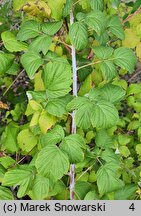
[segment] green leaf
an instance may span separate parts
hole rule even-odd
[[[129,95],[140,94],[141,92],[141,85],[137,83],[133,83],[135,84],[130,84],[127,90],[127,95]]]
[[[31,102],[36,101],[37,101],[37,105],[39,103],[47,102],[45,101],[47,101],[46,92],[44,91],[27,91],[26,93],[29,100],[29,101],[33,101]],[[39,110],[42,110],[42,105],[41,107],[40,104],[39,104],[39,107],[40,107]],[[32,108],[34,109],[33,106]],[[31,105],[33,105],[32,103]]]
[[[62,141],[65,135],[64,132],[63,128],[59,125],[56,125],[53,129],[41,137],[41,141],[42,147],[44,147],[48,145],[54,145]]]
[[[80,12],[79,11],[76,15],[77,22],[78,21],[82,22],[81,21],[83,22],[86,16],[86,13]]]
[[[10,68],[5,72],[8,74],[13,75],[17,75],[20,70],[20,66],[17,62],[13,62],[13,63]]]
[[[125,185],[122,189],[116,191],[114,196],[115,200],[134,200],[137,189],[137,186],[133,184],[127,184],[129,185]]]
[[[6,169],[7,169],[11,166],[15,164],[16,162],[14,159],[9,156],[3,156],[5,157],[0,157],[0,164]]]
[[[73,0],[66,0],[66,3],[63,9],[63,17],[65,17],[69,15],[71,8]]]
[[[131,154],[130,151],[127,146],[120,146],[119,148],[119,152],[120,152],[122,156],[126,157],[126,158]]]
[[[28,189],[34,178],[34,172],[33,168],[30,168],[26,166],[26,168],[22,166],[20,168],[16,168],[5,173],[4,179],[3,180],[2,185],[7,186],[15,186],[19,185],[20,186],[17,194],[18,198],[20,198],[24,196],[25,195],[26,195]]]
[[[120,0],[112,0],[112,4],[116,7],[118,7],[120,3]]]
[[[88,180],[91,184],[92,183],[96,182],[97,178],[96,174],[94,170],[92,170],[89,174]]]
[[[75,121],[78,127],[80,127],[86,129],[90,128],[92,126],[91,123],[91,119],[90,119],[93,107],[93,106],[89,100],[88,98],[84,97],[78,97],[74,99],[67,105],[67,109],[70,110],[78,109],[77,110],[77,111],[75,115]]]
[[[71,163],[78,163],[84,160],[84,154],[81,148],[73,143],[69,142],[71,143],[63,142],[63,144],[61,144],[61,150],[65,152],[65,154],[66,152],[69,158],[70,162]]]
[[[33,186],[31,192],[30,190],[29,195],[32,199],[33,200],[42,200],[48,197],[49,189],[49,179],[45,177],[38,175],[37,174],[33,182]]]
[[[2,141],[3,146],[6,150],[11,152],[12,153],[17,152],[18,150],[17,140],[17,136],[19,131],[19,127],[14,123],[10,123],[5,129],[4,134],[3,132],[1,143]]]
[[[14,60],[14,58],[15,56],[11,54],[2,53],[1,51],[0,56],[0,74],[2,74],[6,72],[11,66]]]
[[[27,193],[29,189],[31,184],[32,184],[33,180],[33,179],[28,178],[27,180],[27,178],[22,181],[18,190],[17,197],[20,198],[24,197]]]
[[[20,185],[25,179],[29,179],[33,174],[32,170],[28,168],[29,169],[25,169],[25,168],[21,166],[20,168],[16,168],[5,173],[4,179],[2,184],[5,186],[11,186]]]
[[[22,42],[17,41],[16,37],[13,33],[9,31],[6,31],[2,33],[1,36],[3,42],[6,49],[11,52],[16,52],[23,51],[27,50],[27,44]]]
[[[88,35],[86,26],[81,22],[77,22],[73,23],[70,27],[69,34],[71,42],[77,50],[81,50],[85,48],[87,46],[88,40]]]
[[[50,146],[47,146],[40,151],[36,160],[35,165],[39,173],[40,174],[46,177],[50,177],[51,176],[55,178],[53,179],[61,179],[64,174],[68,174],[67,173],[69,169],[69,163],[68,156],[63,152],[56,146],[52,145],[48,145]]]
[[[51,15],[51,17],[55,19],[56,20],[60,20],[62,15],[62,11],[65,3],[66,3],[66,0],[57,0],[53,1],[51,0],[47,0],[49,6],[52,12]]]
[[[136,147],[136,151],[138,155],[141,155],[141,144],[137,144]]]
[[[123,187],[124,185],[123,181],[119,179],[116,175],[117,169],[120,167],[117,164],[113,163],[108,163],[104,165],[100,167],[100,168],[97,173],[97,181],[98,189],[100,194],[103,195],[107,193],[112,192],[119,189]]]
[[[44,61],[39,55],[34,52],[30,51],[26,52],[26,53],[22,55],[21,60],[21,62],[25,69],[30,79],[33,79],[36,72],[39,68],[44,62]]]
[[[67,153],[68,156],[71,163],[76,163],[80,162],[84,160],[84,154],[82,148],[85,148],[85,141],[81,136],[77,134],[72,134],[74,135],[70,135],[66,137],[65,137],[61,145],[61,150]]]
[[[126,135],[119,134],[118,137],[118,141],[120,145],[127,145],[129,142],[130,144],[131,138],[129,135],[125,134]]]
[[[118,16],[113,16],[109,21],[108,26],[109,30],[118,38],[122,40],[124,40],[125,37],[123,28],[122,24],[119,19]]]
[[[90,120],[93,106],[89,103],[90,104],[84,104],[82,108],[81,106],[81,108],[77,110],[75,117],[75,121],[77,126],[83,129],[87,129],[91,127],[92,126],[91,119]]]
[[[24,22],[23,22],[17,35],[17,39],[21,41],[25,41],[29,39],[37,37],[40,33],[40,26],[39,22],[38,22],[34,20],[29,20]]]
[[[109,148],[110,149],[107,148],[106,150],[102,152],[101,157],[101,158],[107,162],[108,163],[114,163],[118,165],[119,163],[120,165],[119,155],[116,154],[113,150]]]
[[[89,11],[90,9],[90,5],[89,0],[81,0],[83,1],[79,1],[78,4],[81,5],[83,10]]]
[[[48,98],[55,98],[62,97],[69,93],[70,89],[71,90],[70,86],[72,82],[71,76],[72,78],[71,69],[71,68],[69,64],[67,63],[63,63],[51,62],[47,64],[46,63],[43,74],[43,78],[44,84],[46,88],[46,91]]]
[[[83,200],[86,195],[91,189],[92,187],[90,183],[81,181],[77,181],[75,185],[75,199],[82,200]],[[83,191],[82,189],[83,187]]]
[[[29,152],[36,146],[38,141],[37,139],[32,132],[29,131],[29,129],[25,129],[21,131],[18,135],[17,139],[19,147],[23,150],[21,151],[24,151],[28,153]]]
[[[111,57],[113,55],[114,49],[111,47],[97,46],[99,47],[96,47],[93,49],[96,56],[100,59],[107,59]]]
[[[60,22],[55,22],[43,23],[42,26],[42,31],[46,34],[51,35],[51,36],[57,33],[60,29],[62,27],[63,21],[58,21]]]
[[[64,183],[62,182],[64,181],[58,180],[55,184],[55,186],[54,184],[52,189],[51,187],[51,190],[48,195],[50,198],[50,196],[54,196],[61,193],[63,191],[67,192],[66,191],[66,187]]]
[[[46,35],[42,35],[40,36],[39,36],[30,44],[29,49],[30,50],[34,52],[40,53],[42,50],[43,55],[44,54],[45,56],[48,51],[52,43],[52,41],[50,37],[51,36]]]
[[[128,72],[133,72],[136,64],[136,57],[131,49],[127,48],[125,48],[121,47],[121,48],[116,49],[114,53],[114,59],[115,57],[114,63],[118,66],[124,69],[130,71]]]
[[[75,97],[69,104],[68,102],[67,108],[69,111],[72,110],[81,108],[84,104],[84,106],[88,103],[90,103],[89,99],[86,97]]]
[[[0,163],[0,183],[2,183],[4,176],[4,175],[6,171],[6,170]]]
[[[114,105],[109,102],[104,100],[101,100],[99,101],[94,105],[91,116],[91,122],[93,126],[93,127],[102,128],[109,128],[117,124],[119,118],[117,109],[116,109]]]
[[[95,10],[95,11],[88,13],[85,20],[85,23],[91,28],[99,35],[104,32],[104,31],[106,27],[106,19],[104,15],[101,11]]]
[[[0,200],[14,200],[14,197],[12,193],[8,188],[1,186],[0,187]]]
[[[86,97],[78,97],[74,99],[67,105],[67,109],[69,110],[73,110],[76,109],[75,120],[77,126],[83,128],[83,129],[87,129],[91,127],[91,126],[99,128],[109,128],[113,126],[117,123],[119,118],[118,116],[118,112],[114,105],[109,102],[105,100],[100,100],[96,102],[93,103],[91,100]]]
[[[100,130],[99,130],[96,135],[95,140],[97,146],[103,148],[107,148],[111,147],[114,143],[113,142],[113,138],[109,136],[106,130],[104,129]]]
[[[65,56],[59,57],[57,54],[57,53],[49,51],[46,55],[45,58],[46,61],[49,61],[55,63],[53,62],[68,64],[68,62]]]
[[[90,0],[90,4],[92,9],[95,10],[101,10],[102,12],[104,5],[104,4],[103,0]]]
[[[105,85],[101,88],[99,90],[100,94],[100,98],[104,100],[106,100],[112,103],[116,103],[121,101],[124,97],[126,92],[122,89],[122,87],[110,84],[107,84]]]
[[[86,195],[84,199],[85,200],[99,200],[100,199],[96,191],[94,190],[90,191],[89,191]]]
[[[105,60],[104,62],[100,63],[100,68],[102,72],[103,76],[107,81],[111,81],[112,79],[116,77],[117,73],[116,67],[115,66],[113,62],[114,61]]]
[[[67,95],[61,98],[57,98],[49,100],[47,104],[46,109],[48,112],[49,113],[52,115],[59,117],[61,117],[65,114],[67,113],[66,107],[69,102],[70,102],[72,97],[69,95]]]
[[[95,32],[94,31],[94,36],[97,41],[98,41],[99,45],[101,45],[106,46],[106,45],[110,39],[109,40],[109,36],[106,30],[105,32],[100,35],[99,35]]]
[[[78,93],[78,96],[83,96],[87,94],[88,92],[89,94],[89,92],[92,88],[93,83],[92,80],[92,75],[91,74],[87,76],[87,77],[82,84]]]

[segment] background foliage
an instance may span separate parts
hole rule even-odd
[[[83,199],[87,200],[100,199],[114,200],[129,199],[141,199],[141,193],[141,81],[140,77],[141,71],[141,5],[140,0],[133,1],[105,0],[40,0],[15,0],[11,1],[1,0],[0,5],[0,94],[0,200],[25,199],[70,199],[70,177],[69,172],[70,164],[75,164],[75,178],[74,199]],[[72,57],[71,53],[72,45],[76,49],[78,96],[74,97],[72,91],[72,85],[74,81],[72,75]],[[72,113],[75,109],[75,121],[77,128],[77,133],[72,133]],[[70,12],[72,8],[74,16],[74,23],[70,25]]]

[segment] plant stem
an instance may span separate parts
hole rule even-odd
[[[94,164],[92,165],[85,170],[78,178],[76,181],[78,181],[86,172],[87,174],[87,171],[91,170]]]
[[[72,48],[70,47],[72,46],[66,43],[60,39],[61,40],[57,39],[56,41],[68,47],[68,48]],[[54,41],[55,41],[55,40],[54,39]]]
[[[74,46],[72,46],[72,62],[73,78],[73,96],[77,96],[77,71],[76,56],[76,51]],[[74,175],[75,177],[75,166],[76,165],[72,164],[70,166],[70,200],[74,200],[74,194],[75,180]],[[75,134],[76,132],[76,125],[74,120],[75,116],[75,111],[73,111],[72,116],[72,134]],[[71,26],[74,22],[74,19],[73,12],[71,9],[70,14],[70,24]]]
[[[141,7],[139,7],[134,13],[130,15],[124,20],[123,20],[122,24],[124,24],[131,19],[136,15],[141,12]]]
[[[102,167],[103,165],[103,164],[100,160],[98,156],[97,158],[96,158],[98,162],[99,162]]]
[[[80,1],[84,1],[83,0],[79,0],[77,1],[72,5],[74,6],[80,2]]]
[[[95,65],[102,62],[104,60],[99,60],[95,62],[94,62],[81,66],[77,68],[77,71],[86,67],[90,66]]]
[[[75,180],[75,164],[71,164],[70,167],[70,200],[74,200],[74,194]]]
[[[24,68],[17,76],[16,78],[10,85],[3,94],[4,97],[10,89],[19,77],[24,71]]]
[[[77,68],[77,71],[86,67],[90,66],[95,65],[108,60],[108,61],[112,61],[116,59],[114,58],[110,59],[108,59],[98,60],[94,62],[92,62],[88,64],[81,66]]]

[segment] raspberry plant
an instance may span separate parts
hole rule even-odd
[[[96,0],[40,0],[12,0],[13,11],[13,23],[6,25],[2,19],[1,37],[0,68],[1,86],[7,86],[2,91],[3,98],[10,106],[9,110],[4,113],[5,117],[2,118],[2,128],[0,129],[1,141],[0,170],[0,199],[20,199],[26,197],[32,199],[83,199],[87,200],[94,199],[139,199],[140,174],[141,168],[139,162],[141,158],[141,148],[140,139],[141,135],[140,116],[141,103],[140,98],[141,84],[130,84],[120,77],[134,72],[137,61],[135,50],[140,59],[140,51],[139,51],[141,35],[139,31],[141,23],[140,1]],[[11,88],[22,74],[28,79],[28,86],[18,86],[15,91]],[[136,41],[131,41],[127,34],[136,29],[137,36]],[[4,5],[0,9],[4,11]]]

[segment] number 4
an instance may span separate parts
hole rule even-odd
[[[130,210],[134,211],[135,209],[134,203],[132,203],[129,208]]]

